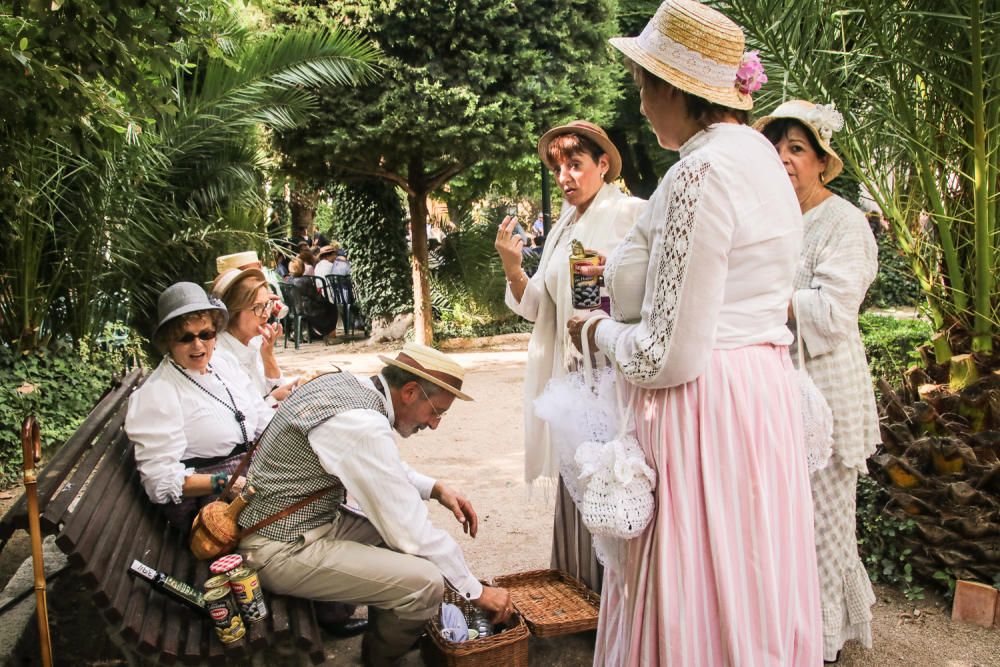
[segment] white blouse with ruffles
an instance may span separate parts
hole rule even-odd
[[[802,219],[795,193],[774,148],[763,135],[743,125],[718,123],[694,135],[680,148],[680,160],[667,173],[654,194],[645,213],[608,260],[605,277],[612,300],[613,319],[604,319],[596,328],[597,347],[612,359],[631,383],[650,388],[679,386],[699,377],[706,368],[713,349],[729,349],[758,344],[789,345],[794,338],[786,323],[793,278],[802,242]]]
[[[146,382],[130,396],[125,422],[126,433],[135,444],[134,453],[141,481],[148,496],[155,503],[180,502],[184,480],[195,471],[180,462],[186,459],[224,456],[243,441],[243,435],[233,412],[204,392],[196,383],[229,404],[228,388],[238,409],[245,415],[246,436],[251,442],[262,432],[275,412],[257,392],[251,381],[228,353],[215,349],[208,373],[200,374],[177,369],[166,356]]]

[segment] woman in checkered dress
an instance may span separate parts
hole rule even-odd
[[[805,354],[805,368],[830,405],[834,419],[834,452],[827,466],[810,474],[815,515],[815,536],[821,587],[825,661],[835,662],[844,643],[854,638],[871,648],[871,606],[875,600],[872,586],[858,554],[855,530],[856,476],[867,473],[866,462],[880,440],[872,383],[858,327],[858,310],[877,271],[877,246],[865,217],[859,209],[830,191],[826,185],[842,170],[842,162],[830,145],[831,135],[843,126],[842,116],[833,108],[798,100],[784,103],[755,125],[776,147],[797,194],[804,219],[803,249],[794,283],[794,294],[788,318],[797,319]]]

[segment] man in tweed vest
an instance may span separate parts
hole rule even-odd
[[[432,498],[451,510],[466,532],[475,537],[479,522],[470,502],[444,485],[409,468],[399,455],[392,429],[405,438],[427,427],[435,429],[455,399],[472,400],[461,389],[464,369],[445,354],[426,346],[408,343],[395,359],[379,356],[387,364],[378,376],[360,379],[345,373],[327,373],[302,386],[282,403],[261,440],[248,475],[257,493],[239,516],[240,527],[247,528],[276,515],[295,504],[318,494],[318,498],[244,538],[238,548],[248,565],[257,569],[265,590],[310,599],[369,606],[370,624],[363,643],[363,660],[370,665],[392,665],[409,650],[441,603],[446,582],[501,623],[514,611],[506,590],[482,585],[469,570],[459,546],[448,534],[432,526],[423,501]],[[340,510],[348,491],[364,511],[365,518]]]

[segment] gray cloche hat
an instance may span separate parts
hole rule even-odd
[[[192,282],[178,282],[165,289],[158,298],[158,323],[153,333],[154,340],[166,323],[175,318],[193,312],[209,310],[217,310],[221,312],[223,320],[222,328],[225,328],[228,318],[228,312],[224,304],[216,298],[208,296],[203,288]]]

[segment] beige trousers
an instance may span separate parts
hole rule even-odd
[[[316,528],[292,542],[280,542],[255,534],[241,541],[239,551],[247,564],[257,570],[264,589],[276,593],[309,599],[369,606],[370,625],[364,643],[364,661],[371,665],[391,665],[408,651],[421,634],[425,623],[437,612],[443,598],[444,582],[440,569],[426,559],[393,551],[383,546],[381,537],[368,520],[344,512],[336,525]]]

